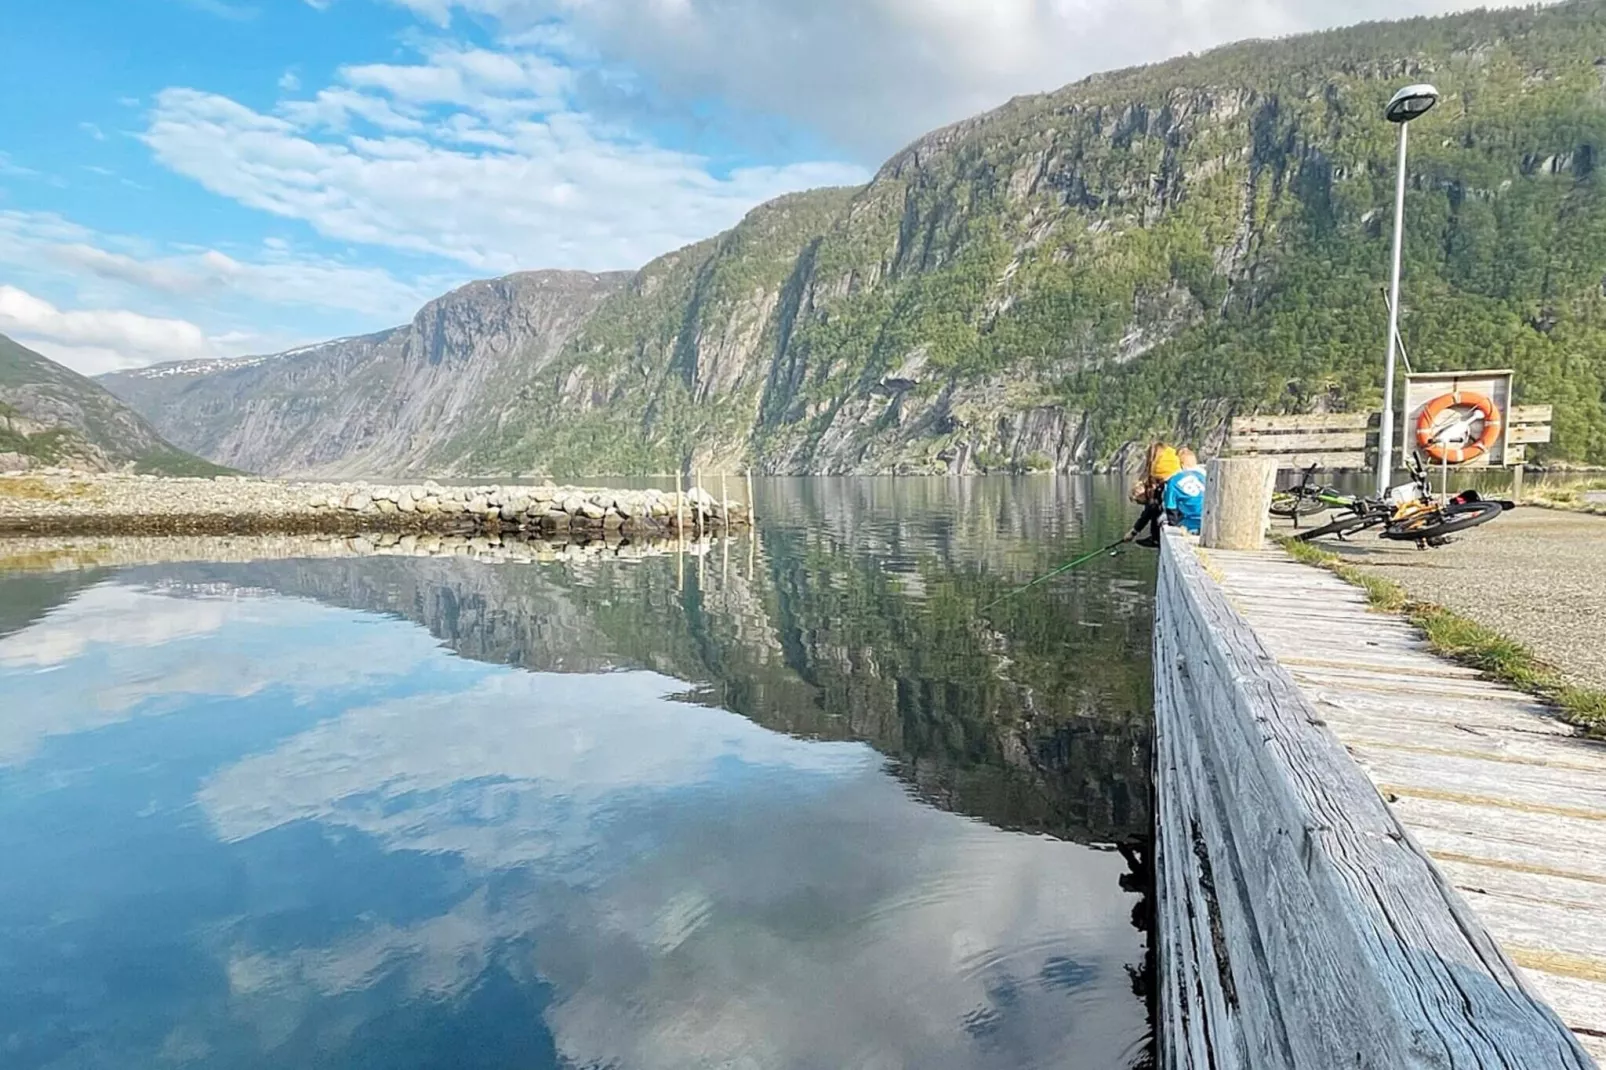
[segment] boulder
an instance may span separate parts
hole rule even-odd
[[[358,491],[351,494],[344,500],[343,506],[347,511],[360,512],[370,507],[374,499],[366,492]]]
[[[580,515],[590,520],[600,520],[609,514],[609,510],[595,501],[588,501],[583,504],[580,510]]]
[[[584,497],[577,494],[571,494],[564,499],[561,504],[562,511],[572,517],[580,514],[587,503]]]
[[[410,493],[404,492],[397,503],[399,511],[404,514],[411,514],[417,512],[417,503]]]
[[[477,495],[468,501],[467,512],[477,516],[485,516],[492,512],[488,497],[484,495]]]
[[[379,499],[375,504],[379,512],[383,515],[392,515],[396,514],[400,511],[398,505],[387,498]]]

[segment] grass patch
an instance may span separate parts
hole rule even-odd
[[[24,476],[20,477],[0,477],[0,498],[35,501],[63,501],[98,498],[98,492],[94,492],[90,484],[82,482],[54,483],[39,477]]]
[[[1411,600],[1402,585],[1372,575],[1344,560],[1341,556],[1295,539],[1281,539],[1285,551],[1299,562],[1322,568],[1365,590],[1372,610],[1401,614],[1424,633],[1434,652],[1480,671],[1486,677],[1527,692],[1553,705],[1563,719],[1597,738],[1606,738],[1606,691],[1570,686],[1561,674],[1520,643],[1445,607]]]

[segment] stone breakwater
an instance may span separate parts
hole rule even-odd
[[[46,470],[0,475],[0,532],[59,534],[165,534],[427,532],[452,533],[520,533],[545,536],[694,537],[748,528],[754,519],[746,502],[721,502],[703,489],[683,493],[521,485],[446,486],[432,481],[411,485],[271,481],[245,477],[177,478]]]

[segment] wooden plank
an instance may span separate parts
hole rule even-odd
[[[1527,457],[1527,448],[1523,445],[1512,445],[1507,448],[1505,456],[1505,460],[1508,465],[1513,465],[1526,463]]]
[[[1513,444],[1543,444],[1552,442],[1552,429],[1550,425],[1511,426],[1508,430],[1508,443]]]
[[[1328,414],[1267,415],[1234,418],[1231,427],[1233,434],[1261,432],[1294,432],[1331,430],[1336,431],[1366,429],[1376,416],[1371,413],[1340,413]]]
[[[1258,1058],[1247,1064],[1213,1056],[1208,1066],[1475,1067],[1533,1065],[1584,1067],[1592,1063],[1557,1019],[1525,990],[1519,974],[1396,820],[1297,686],[1206,574],[1193,550],[1169,533],[1164,540],[1157,606],[1156,682],[1156,724],[1194,737],[1200,767],[1193,768],[1200,826],[1218,894],[1222,934],[1242,1014],[1237,1026]],[[1278,1018],[1280,1044],[1266,1044],[1246,995]]]
[[[1403,825],[1465,897],[1489,934],[1506,946],[1529,987],[1552,999],[1562,1022],[1580,1030],[1577,1052],[1595,1037],[1580,1008],[1606,1005],[1606,986],[1579,977],[1606,977],[1598,934],[1606,922],[1606,747],[1579,739],[1532,698],[1496,684],[1448,676],[1415,636],[1404,642],[1394,630],[1380,650],[1371,628],[1378,621],[1336,577],[1292,563],[1278,553],[1211,557],[1235,603],[1261,633],[1269,650],[1287,661],[1317,720],[1373,769]],[[1557,1065],[1535,1050],[1512,1065]],[[1368,671],[1337,671],[1349,662],[1370,664]],[[1303,583],[1290,576],[1290,569],[1307,573]],[[1328,608],[1304,612],[1303,602]],[[1297,592],[1293,598],[1278,598],[1283,589]]]
[[[1545,876],[1557,875],[1570,879],[1606,885],[1606,855],[1586,853],[1575,840],[1564,843],[1522,842],[1480,834],[1475,828],[1441,828],[1413,827],[1412,832],[1418,841],[1441,866],[1449,862],[1490,869],[1502,869]],[[1599,835],[1592,842],[1606,839],[1606,835]]]
[[[1530,424],[1547,424],[1553,421],[1553,405],[1529,405],[1527,406],[1511,406],[1508,415],[1508,423],[1513,425]]]
[[[1558,805],[1579,816],[1596,815],[1595,819],[1606,822],[1606,780],[1593,770],[1553,765],[1537,765],[1495,761],[1486,757],[1455,752],[1435,753],[1389,747],[1369,748],[1357,743],[1350,746],[1351,752],[1375,774],[1374,780],[1417,794],[1427,791],[1464,797],[1474,805],[1508,808],[1554,807]]]
[[[1249,456],[1264,456],[1276,460],[1280,470],[1302,470],[1314,466],[1320,471],[1338,471],[1360,469],[1366,469],[1368,465],[1367,454],[1363,452],[1346,452],[1319,454],[1311,453],[1276,454],[1262,451]]]
[[[1462,726],[1452,726],[1446,732],[1442,721],[1386,719],[1369,721],[1341,717],[1327,717],[1327,722],[1352,751],[1358,748],[1389,749],[1440,757],[1476,757],[1499,763],[1531,766],[1543,769],[1563,769],[1593,774],[1606,780],[1606,756],[1568,746],[1571,740],[1517,733],[1495,733],[1465,730]],[[1430,725],[1438,731],[1423,731]]]
[[[1552,1005],[1566,1022],[1574,1029],[1587,1030],[1606,1042],[1606,983],[1525,967],[1524,971],[1536,991]],[[1548,961],[1550,957],[1519,947],[1512,952],[1519,963]],[[1606,1049],[1606,1044],[1602,1044],[1599,1049]],[[1579,1038],[1587,1041],[1588,1036]]]
[[[1276,433],[1242,433],[1231,435],[1228,448],[1236,452],[1333,452],[1365,449],[1368,445],[1368,432],[1363,431]]]

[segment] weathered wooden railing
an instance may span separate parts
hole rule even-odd
[[[1207,573],[1190,541],[1169,531],[1162,544],[1155,633],[1158,935],[1162,981],[1159,1022],[1161,1062],[1165,1070],[1319,1068],[1580,1068],[1594,1065],[1555,1015],[1525,989],[1515,968],[1393,816],[1372,785]]]

